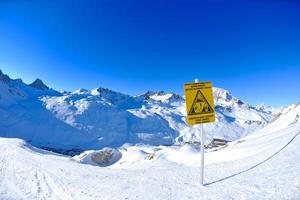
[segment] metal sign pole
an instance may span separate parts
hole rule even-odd
[[[203,125],[201,122],[200,126],[200,130],[201,142],[201,164],[200,166],[201,170],[201,174],[200,179],[201,185],[204,185],[204,136],[203,129]],[[195,83],[198,83],[199,82],[198,79],[195,79]]]

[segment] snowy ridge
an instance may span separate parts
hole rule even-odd
[[[269,128],[273,131],[281,129],[282,127],[286,127],[300,122],[300,103],[296,103],[298,104],[293,104],[283,109],[282,110],[277,116],[274,120],[268,127]]]
[[[199,126],[188,126],[185,121],[185,103],[183,97],[175,93],[155,92],[150,91],[138,96],[131,96],[100,87],[92,90],[80,89],[73,92],[58,92],[48,87],[39,79],[28,85],[24,83],[19,79],[13,80],[1,72],[0,80],[0,136],[21,138],[37,146],[64,149],[97,149],[108,146],[113,147],[120,146],[126,143],[139,144],[162,145],[181,144],[188,142],[199,141]],[[214,92],[217,117],[216,123],[204,125],[208,144],[213,137],[235,140],[267,125],[273,118],[272,108],[266,107],[254,107],[234,97],[229,91],[219,88],[214,88]]]

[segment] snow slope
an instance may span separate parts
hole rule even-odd
[[[107,167],[100,167],[88,164],[83,164],[72,158],[51,153],[33,147],[21,140],[15,139],[0,138],[0,199],[87,199],[107,199],[111,200],[120,199],[181,199],[277,199],[300,199],[300,193],[300,123],[298,119],[300,112],[300,105],[294,105],[283,113],[269,125],[258,131],[237,141],[230,143],[228,147],[215,151],[206,152],[205,161],[205,187],[199,185],[200,175],[199,167],[200,159],[200,153],[198,149],[190,145],[176,146],[152,146],[144,145],[124,146],[118,150],[123,155],[118,161]]]
[[[91,90],[80,89],[73,92],[58,92],[48,87],[39,79],[28,85],[24,83],[19,79],[13,80],[0,71],[0,136],[21,138],[36,146],[65,149],[97,149],[108,146],[115,147],[128,143],[135,144],[165,145],[180,144],[192,141],[199,141],[199,126],[188,126],[185,121],[185,107],[184,98],[178,94],[161,92],[150,92],[137,96],[132,96],[102,88]],[[273,118],[272,109],[265,106],[254,107],[234,97],[226,90],[219,88],[214,88],[214,93],[217,117],[216,123],[205,125],[206,138],[207,144],[213,137],[235,140],[267,125]]]

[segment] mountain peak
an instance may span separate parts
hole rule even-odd
[[[106,88],[102,87],[99,87],[92,90],[92,92],[93,95],[99,95],[103,97],[108,97],[113,95],[114,97],[114,95],[119,96],[129,96],[129,95],[119,92]]]
[[[214,87],[213,90],[214,97],[216,101],[218,104],[227,105],[231,105],[235,104],[239,106],[250,106],[249,104],[237,98],[231,94],[228,90],[221,88]]]
[[[42,90],[47,90],[50,88],[46,85],[45,85],[41,79],[37,78],[35,81],[28,85],[30,86],[37,89]]]
[[[164,91],[160,91],[156,92],[152,91],[148,91],[142,95],[140,96],[145,96],[143,97],[147,100],[151,99],[157,101],[165,102],[181,100],[183,99],[183,97],[175,93],[169,92],[171,93],[167,93]]]
[[[149,90],[145,93],[141,95],[145,95],[150,96],[155,95],[160,96],[168,94],[166,92],[162,90],[160,91],[153,91]]]
[[[110,89],[102,87],[99,87],[94,90],[98,91],[100,94],[105,93],[114,93],[115,94],[120,92],[117,92]]]
[[[258,105],[257,104],[256,109],[263,111],[268,111],[269,112],[274,111],[274,108],[264,103],[262,103]]]
[[[225,99],[229,101],[233,98],[233,97],[229,91],[222,88],[220,88],[214,87],[213,90],[214,96]]]
[[[5,82],[3,83],[7,83],[11,80],[10,77],[2,72],[0,68],[0,81]]]

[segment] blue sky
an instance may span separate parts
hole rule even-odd
[[[92,89],[100,86],[130,94],[139,94],[149,90],[159,90],[172,91],[183,94],[183,83],[191,82],[195,79],[212,81],[214,86],[226,88],[236,96],[253,104],[263,102],[275,106],[281,106],[300,101],[300,2],[293,0],[230,1],[226,0],[186,1],[124,1],[71,1],[5,0],[0,2],[0,69],[14,78],[21,78],[28,83],[39,77],[51,87],[58,89],[74,90],[80,88]]]

